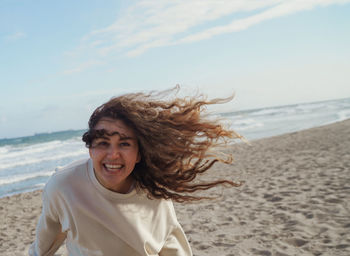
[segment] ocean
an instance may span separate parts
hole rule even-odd
[[[71,162],[79,159],[88,157],[88,151],[81,139],[84,130],[71,130],[58,132],[37,134],[32,136],[8,139],[0,139],[0,197],[2,197],[43,188],[49,177],[53,174],[56,167],[63,166]],[[226,120],[228,125],[249,140],[274,136],[306,129],[345,120],[350,118],[350,98],[335,100],[291,105],[256,109],[224,113],[218,114]]]

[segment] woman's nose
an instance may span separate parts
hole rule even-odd
[[[109,149],[108,153],[110,157],[115,158],[119,158],[120,156],[120,152],[117,146],[110,146]]]

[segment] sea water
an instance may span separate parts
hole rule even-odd
[[[229,120],[231,129],[232,128],[249,140],[269,137],[302,130],[325,125],[345,120],[350,118],[350,98],[343,99],[319,102],[308,103],[291,105],[265,108],[234,112],[221,114]]]
[[[88,157],[88,151],[85,147],[81,139],[84,130],[38,134],[26,137],[9,139],[0,139],[0,197],[34,190],[42,188],[54,171],[56,167],[63,166],[71,162],[79,159]],[[297,131],[345,120],[350,118],[350,98],[329,101],[299,104],[232,112],[221,113],[220,116],[226,119],[228,125],[249,140],[263,138]]]
[[[57,167],[66,165],[75,160],[88,157],[88,151],[82,142],[81,137],[84,131],[68,131],[34,135],[26,137],[10,139],[4,139],[0,140],[0,197],[13,194],[42,188]]]

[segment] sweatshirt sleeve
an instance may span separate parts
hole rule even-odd
[[[58,215],[53,206],[52,199],[48,195],[44,188],[43,195],[43,203],[42,212],[37,225],[35,241],[31,246],[29,250],[29,256],[46,256],[53,255],[63,243],[66,237],[66,233],[61,231],[61,226]]]
[[[176,227],[175,227],[169,235],[164,245],[159,254],[161,256],[192,256],[192,252],[184,232],[180,225]]]

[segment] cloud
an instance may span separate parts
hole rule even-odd
[[[22,32],[15,32],[15,33],[5,36],[5,41],[10,42],[14,42],[18,40],[26,37],[26,34]]]
[[[257,14],[244,18],[237,20],[235,20],[228,24],[211,28],[198,33],[193,34],[183,38],[177,41],[176,44],[187,43],[208,39],[212,37],[217,35],[235,32],[247,29],[249,27],[267,20],[287,15],[306,10],[310,10],[318,6],[325,6],[330,4],[350,2],[350,1],[328,1],[323,0],[305,1],[282,1],[279,4]]]
[[[224,34],[231,33],[247,29],[252,26],[268,20],[284,16],[303,11],[334,4],[342,4],[350,2],[350,0],[240,0],[233,1],[229,0],[194,0],[190,1],[172,0],[154,1],[144,0],[130,6],[121,13],[113,23],[105,27],[92,31],[82,39],[82,44],[77,49],[79,52],[92,54],[94,58],[105,58],[111,55],[125,55],[130,57],[139,55],[152,48],[196,42]]]
[[[202,26],[238,12],[247,12],[273,5],[278,4],[281,0],[268,0],[264,1],[256,0],[229,1],[195,0],[193,1],[140,1],[135,5],[130,7],[112,24],[104,28],[97,30],[91,32],[85,39],[91,45],[95,45],[99,54],[103,56],[115,51],[126,52],[127,55],[132,56],[140,54],[151,48],[174,44],[179,37],[193,33],[192,29],[196,30],[198,26]]]

